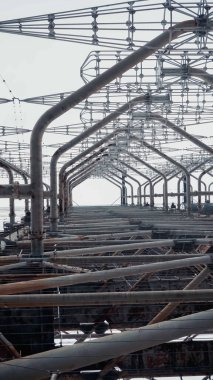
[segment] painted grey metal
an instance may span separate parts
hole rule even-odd
[[[65,193],[67,186],[65,186],[68,176],[80,168],[87,164],[95,158],[103,153],[104,153],[107,148],[107,147],[103,148],[102,148],[98,151],[97,151],[90,156],[85,159],[86,160],[81,161],[75,166],[70,169],[64,174],[63,179],[61,182],[60,189],[61,187],[59,203],[61,206],[61,210],[63,214],[64,208],[64,199]],[[51,211],[50,218],[51,223],[57,224],[58,215],[54,215],[53,211],[52,213]],[[56,211],[55,208],[53,209],[54,213]],[[57,227],[56,225],[56,227],[55,230]]]
[[[142,184],[141,185],[141,192],[142,190],[143,185],[144,187],[143,192],[144,204],[145,206],[146,202],[146,196],[147,198],[146,191],[147,188],[150,184],[148,180],[147,182],[146,182]],[[155,184],[161,181],[163,179],[160,177],[155,175],[152,177],[151,178],[153,189],[153,194],[154,192],[154,188]],[[154,181],[156,182],[153,182]]]
[[[143,160],[132,153],[124,150],[122,148],[122,151],[126,152],[129,156],[133,158],[137,161],[142,163],[144,165],[152,170],[158,174],[163,178],[164,182],[164,188],[163,192],[164,194],[163,199],[164,197],[163,205],[163,209],[166,211],[168,211],[168,191],[167,180],[166,175],[157,169],[155,167],[144,160]],[[153,192],[154,194],[154,189]],[[153,184],[152,185],[153,187]]]
[[[11,264],[0,266],[0,273],[4,272],[2,273],[4,273],[9,270],[18,269],[26,267],[28,265],[27,262],[21,262],[17,263]]]
[[[32,130],[31,137],[31,180],[32,194],[31,203],[32,219],[31,228],[32,244],[31,248],[33,256],[41,256],[43,253],[43,205],[42,182],[42,140],[44,132],[50,123],[83,100],[103,87],[135,65],[148,57],[158,49],[162,47],[167,43],[175,39],[181,35],[188,32],[189,28],[193,31],[197,27],[196,20],[188,20],[177,24],[172,28],[168,29],[145,45],[122,60],[81,88],[45,112],[39,119]],[[75,139],[75,143],[82,141],[87,135],[85,130],[85,135],[83,134]],[[55,161],[57,162],[57,157],[55,157]]]
[[[25,171],[19,168],[15,165],[7,161],[2,158],[0,158],[0,163],[1,163],[8,167],[13,171],[14,171],[20,175],[23,179],[25,184],[28,184],[28,180],[30,177],[30,175]],[[25,201],[25,212],[28,211],[29,211],[29,199],[26,198]]]
[[[211,255],[203,255],[202,257],[188,258],[180,260],[176,260],[165,262],[145,264],[144,265],[130,266],[122,268],[111,269],[85,273],[81,274],[75,274],[43,279],[25,281],[6,284],[1,285],[0,292],[1,295],[17,294],[39,290],[48,289],[67,286],[86,283],[92,283],[96,282],[101,281],[128,276],[132,276],[141,275],[144,273],[152,273],[167,270],[187,267],[194,266],[200,264],[212,264],[212,259]],[[158,243],[157,247],[164,246],[172,246],[172,244],[162,244]],[[118,244],[115,250],[119,250]],[[58,254],[58,252],[52,254]]]
[[[14,182],[11,184],[1,184],[0,187],[0,198],[15,198],[20,199],[31,198],[32,195],[31,186],[30,184],[19,184],[18,182]],[[49,197],[50,195],[50,191],[42,191],[43,197],[44,198]]]
[[[189,66],[190,65],[183,65],[182,67],[178,68],[164,68],[162,73],[163,75],[176,76],[180,76],[184,74],[185,74],[188,76],[192,76],[197,77],[203,80],[205,83],[210,85],[211,87],[213,84],[213,75],[212,75],[205,71],[201,69]]]
[[[137,183],[139,189],[140,187],[140,182],[135,178],[128,173],[125,172],[125,175],[128,177],[133,181]],[[121,173],[124,174],[123,170],[122,170],[115,165],[110,162],[110,166]],[[138,197],[138,204],[141,205],[140,201],[141,197]],[[118,159],[117,160],[119,162],[121,162],[124,163]],[[134,172],[134,167],[133,170]]]
[[[150,187],[150,204],[152,208],[154,204],[153,191],[152,183],[148,176],[147,176],[136,169],[130,165],[123,161],[119,159],[116,160],[121,163],[128,168],[133,171],[140,176],[148,180]],[[142,205],[141,198],[141,185],[139,181],[134,178],[134,179],[138,184],[138,205],[140,206]],[[128,175],[129,177],[129,174]]]
[[[211,165],[211,166],[203,171],[202,172],[199,176],[198,179],[198,210],[200,213],[201,209],[201,181],[203,176],[213,169],[213,165]]]
[[[76,256],[77,255],[85,255],[89,254],[93,255],[103,253],[114,252],[116,251],[142,249],[160,247],[173,247],[178,240],[166,239],[151,239],[147,241],[130,243],[128,245],[124,244],[114,245],[110,245],[91,247],[87,248],[75,249],[74,248],[70,249],[62,250],[57,254],[53,251],[48,251],[44,253],[45,257],[50,256],[56,257],[62,255]],[[193,239],[193,244],[208,244],[212,245],[212,239]],[[168,225],[173,226],[172,221],[168,221]],[[162,227],[164,224],[161,216],[160,221],[162,221]],[[178,221],[177,224],[179,226]],[[186,242],[188,241],[183,240]]]
[[[208,186],[209,200],[210,203],[211,201],[211,193],[210,195],[212,184],[213,186],[213,182],[211,182]]]
[[[154,120],[160,121],[162,124],[162,125],[166,126],[171,129],[175,131],[176,133],[181,135],[205,151],[211,154],[212,156],[213,152],[213,148],[212,148],[208,145],[207,145],[200,140],[179,127],[167,119],[158,114],[150,112],[148,115],[144,113],[140,112],[138,112],[137,115],[143,118],[147,118],[147,115],[149,119]]]
[[[191,290],[198,288],[199,285],[207,278],[210,273],[210,269],[209,268],[205,266],[200,272],[200,273],[195,276],[184,288],[182,292],[183,292],[183,299],[184,297],[184,293],[185,295],[188,290],[192,291]],[[177,301],[170,301],[154,318],[148,323],[150,324],[157,323],[162,321],[166,319],[179,305],[182,301],[180,298],[177,303]],[[189,302],[191,302],[190,299]]]
[[[208,158],[202,162],[201,162],[189,170],[188,170],[190,175],[192,175],[193,172],[198,169],[203,165],[212,159],[212,157],[210,157]],[[181,176],[178,181],[177,188],[178,193],[180,193],[180,184],[183,179],[184,176]],[[178,196],[178,203],[180,206],[180,196]]]
[[[131,183],[125,179],[125,183],[129,185],[130,186],[131,196],[131,205],[134,205],[134,196],[133,187]],[[117,183],[120,183],[121,183],[122,179],[123,178],[121,178],[112,171],[111,172],[108,168],[108,173],[110,173],[112,177],[114,177],[118,179],[119,180],[121,181],[119,182],[118,180]],[[128,203],[127,198],[127,188],[126,191],[126,199],[125,201],[126,205]]]
[[[9,217],[10,223],[12,226],[15,222],[15,203],[14,196],[11,195],[10,199],[9,197]],[[4,163],[2,162],[0,162],[0,166],[4,168],[8,174],[9,180],[9,184],[13,186],[14,180],[12,171],[10,167]],[[0,186],[0,187],[1,188],[3,185]]]
[[[66,306],[84,306],[113,305],[131,305],[135,304],[139,305],[150,304],[161,304],[169,302],[188,303],[201,303],[205,302],[213,303],[213,289],[201,289],[197,290],[173,290],[153,291],[111,292],[89,293],[59,294],[51,294],[7,295],[0,295],[0,308],[8,308],[43,307]]]
[[[77,345],[67,346],[22,358],[22,359],[16,359],[1,363],[0,370],[1,379],[14,380],[14,369],[15,367],[16,380],[42,380],[46,378],[48,373],[60,371],[69,371],[74,370],[124,355],[141,350],[156,346],[169,341],[194,334],[202,333],[205,330],[212,329],[213,325],[213,310],[209,310],[189,315],[157,324],[146,326],[126,332],[93,340],[89,342],[84,342]]]
[[[123,264],[138,264],[151,262],[156,261],[160,262],[163,261],[175,260],[193,257],[199,257],[203,254],[196,254],[198,255],[190,254],[180,254],[158,255],[147,255],[143,254],[139,255],[125,255],[123,256],[118,255],[114,256],[110,255],[111,256],[88,256],[90,255],[84,256],[68,256],[64,255],[53,258],[47,259],[51,261],[49,262],[54,262],[63,264],[72,265],[78,265],[82,266],[94,264],[98,265],[103,264],[109,264],[107,265],[116,264],[116,265]]]
[[[62,166],[59,172],[59,200],[62,204],[62,210],[63,208],[63,199],[64,183],[66,179],[67,175],[67,172],[65,172],[66,169],[74,164],[79,161],[87,155],[92,152],[99,147],[107,142],[118,134],[123,132],[127,129],[123,128],[119,128],[114,131],[84,151],[82,152],[71,160],[70,160]]]
[[[121,185],[119,185],[119,182],[114,179],[110,178],[112,177],[109,178],[106,174],[106,172],[103,176],[103,178],[104,178],[111,183],[120,189],[120,203],[121,205],[122,190]]]
[[[190,214],[191,203],[190,194],[190,176],[188,170],[181,164],[158,149],[150,144],[143,140],[142,144],[149,149],[156,153],[170,162],[181,169],[185,174],[187,179],[187,181],[186,186],[187,184],[186,193],[186,203],[187,213]],[[141,140],[135,136],[131,134],[131,138],[140,142],[141,144]]]

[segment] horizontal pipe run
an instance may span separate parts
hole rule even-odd
[[[56,373],[59,369],[61,372],[72,371],[94,364],[142,350],[159,345],[163,343],[189,335],[201,333],[205,330],[212,329],[213,325],[213,310],[208,310],[152,325],[139,328],[86,342],[79,343],[78,345],[67,346],[32,355],[24,358],[11,360],[1,363],[0,370],[0,378],[7,380],[40,380],[46,379],[50,373]]]
[[[128,292],[114,292],[86,293],[64,294],[41,294],[19,295],[4,295],[0,296],[0,308],[22,307],[24,308],[64,306],[80,306],[115,305],[130,305],[135,304],[139,305],[148,304],[161,304],[171,302],[191,303],[198,302],[213,302],[213,290],[205,289],[200,290],[175,290]]]
[[[48,262],[44,261],[45,262],[42,262],[43,267],[44,267],[56,270],[63,270],[65,272],[81,273],[88,272],[89,270],[74,266],[63,265],[55,263]]]
[[[7,198],[24,199],[31,198],[32,196],[31,184],[24,184],[14,183],[12,184],[1,184],[0,187],[0,198]],[[50,191],[43,191],[43,197],[45,198],[49,198],[50,196]]]
[[[44,257],[53,255],[56,256],[62,254],[74,256],[80,254],[80,255],[87,254],[96,254],[109,252],[113,252],[119,250],[130,250],[141,249],[156,247],[173,247],[174,245],[174,240],[164,239],[166,240],[160,240],[156,239],[155,241],[149,241],[137,243],[120,244],[114,245],[108,245],[104,246],[87,248],[77,249],[69,249],[61,251],[56,252],[54,251],[45,252]]]
[[[158,239],[152,239],[152,240],[135,243],[121,244],[113,245],[109,245],[97,247],[72,249],[63,250],[55,252],[55,251],[48,251],[44,253],[44,257],[51,256],[56,257],[61,254],[73,256],[80,255],[89,254],[93,255],[101,253],[105,253],[119,251],[141,249],[160,247],[174,247],[176,243],[190,243],[199,245],[200,244],[206,244],[213,245],[213,239],[179,239],[175,240],[169,239],[162,240]]]
[[[129,237],[136,236],[140,237],[148,234],[152,234],[152,230],[137,230],[139,231],[135,231],[116,233],[115,231],[115,233],[91,235],[87,236],[86,234],[84,237],[84,239],[88,238],[90,239],[94,239],[98,238],[99,239],[103,238],[108,239],[113,239],[121,237]],[[80,235],[79,238],[81,237],[82,239],[82,235]]]
[[[85,240],[86,241],[94,241],[99,240],[106,241],[108,240],[114,243],[116,241],[120,241],[121,243],[121,240],[116,240],[118,239],[122,237],[122,238],[141,237],[149,235],[151,236],[152,234],[152,230],[140,230],[136,231],[130,231],[118,233],[109,233],[90,235],[74,235],[64,232],[57,232],[57,234],[58,238],[69,239],[69,240],[73,239],[74,241],[78,240],[79,241]],[[55,236],[55,235],[50,233],[49,236]],[[131,241],[130,238],[129,241]],[[45,243],[45,238],[44,241]]]
[[[18,263],[13,263],[1,266],[0,267],[0,273],[3,272],[5,272],[9,270],[17,269],[26,267],[28,264],[25,262],[16,262]]]
[[[67,240],[54,239],[50,238],[51,239],[44,239],[44,247],[47,248],[55,245],[58,247],[63,247],[63,246],[67,247],[71,246],[73,248],[71,249],[78,248],[80,245],[80,248],[87,247],[87,248],[96,246],[101,245],[112,245],[112,241],[108,240],[107,241],[103,240],[84,240],[84,237],[83,239],[75,240],[70,239],[70,240],[65,239]],[[29,248],[31,243],[30,240],[22,240],[16,242],[16,246],[19,248]],[[132,244],[132,240],[122,240],[122,243],[127,245]],[[121,244],[121,240],[113,240],[113,245],[116,245]],[[143,239],[137,239],[137,242],[143,242]]]
[[[198,255],[190,254],[170,254],[168,255],[137,255],[111,256],[113,255],[107,256],[89,256],[77,257],[61,256],[54,258],[50,258],[51,262],[61,263],[65,263],[69,265],[79,265],[81,266],[93,264],[123,264],[132,263],[136,264],[136,263],[140,264],[150,262],[157,262],[174,260],[197,257],[201,257],[203,254],[196,254]]]
[[[156,261],[167,261],[188,258],[200,257],[203,256],[201,252],[196,254],[175,254],[163,255],[165,254],[153,255],[148,254],[140,255],[126,255],[118,256],[120,255],[112,256],[113,255],[107,256],[85,256],[81,257],[77,256],[72,257],[66,256],[53,257],[48,259],[48,257],[44,263],[52,263],[72,265],[79,265],[83,266],[85,264],[92,264],[96,263],[105,264],[117,264],[136,263],[140,263]],[[23,262],[33,263],[36,262],[44,262],[42,258],[32,258],[28,256],[24,255],[19,257],[15,256],[0,256],[0,269],[1,265],[5,267],[8,264]]]
[[[212,257],[209,255],[204,255],[199,257],[193,258],[188,258],[181,260],[177,260],[169,261],[161,263],[153,263],[149,264],[112,269],[108,270],[104,270],[80,274],[74,274],[66,276],[60,276],[56,278],[52,279],[52,278],[18,282],[0,285],[0,295],[26,293],[33,291],[60,287],[73,285],[87,283],[91,283],[129,276],[133,276],[140,275],[144,273],[152,273],[167,270],[188,267],[200,264],[210,264],[212,261]]]

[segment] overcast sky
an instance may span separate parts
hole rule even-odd
[[[0,33],[1,58],[0,65],[0,74],[6,81],[7,87],[0,78],[0,97],[5,98],[10,98],[10,94],[8,90],[7,85],[12,91],[14,96],[20,99],[47,94],[57,93],[63,91],[70,91],[75,90],[82,86],[83,82],[80,76],[80,67],[90,51],[94,49],[92,46],[83,45],[30,37],[25,37],[14,35]],[[98,5],[109,4],[106,0],[91,1],[85,0],[72,1],[64,0],[10,0],[4,1],[0,0],[0,15],[1,21],[22,17],[31,16],[74,9],[79,8],[83,8]],[[82,185],[78,187],[74,199],[77,203],[84,204],[96,203],[99,204],[111,204],[120,196],[118,188],[103,180],[87,181]],[[21,103],[20,107],[16,105],[15,114],[12,104],[1,105],[1,110],[0,125],[5,125],[22,127],[32,129],[39,116],[48,108],[44,106],[32,105]],[[56,121],[53,125],[61,125],[70,122],[80,122],[77,111],[72,111],[67,114]],[[44,135],[44,142],[50,142],[67,141],[67,137],[57,135],[55,138],[48,134]],[[19,142],[23,142],[29,139],[29,135],[18,135]],[[14,138],[9,136],[3,139],[12,141]]]

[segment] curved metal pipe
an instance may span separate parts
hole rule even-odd
[[[122,148],[122,151],[126,152],[129,156],[133,158],[137,161],[141,163],[158,174],[162,177],[164,181],[163,198],[163,209],[166,211],[168,211],[168,191],[167,180],[166,175],[157,169],[152,165],[148,163],[140,158],[136,156],[132,153],[124,150]],[[154,185],[153,187],[153,194],[154,192]]]
[[[208,192],[210,193],[211,189],[211,187],[213,184],[213,182],[211,182],[208,187]],[[211,202],[211,198],[210,194],[209,195],[209,202]]]
[[[200,195],[201,189],[201,181],[202,177],[206,174],[211,170],[213,169],[213,165],[211,165],[211,166],[202,172],[198,178],[198,210],[200,213],[201,209],[201,193]]]
[[[67,178],[65,183],[64,200],[64,211],[66,211],[68,206],[68,194],[70,194],[70,184],[72,181],[76,181],[78,177],[80,177],[85,174],[88,170],[93,169],[94,167],[100,159],[99,157],[98,157],[87,165],[80,169],[79,169],[82,166],[77,165],[78,168],[79,170],[70,177]],[[51,224],[51,228],[53,231],[57,231],[58,224],[57,223],[53,223]],[[75,170],[76,168],[77,167],[73,168]],[[55,222],[55,220],[53,221]]]
[[[69,175],[82,167],[90,162],[94,162],[93,159],[97,157],[106,151],[108,147],[104,147],[94,153],[93,154],[82,161],[74,167],[73,167],[63,174],[63,178],[61,178],[60,187],[60,196],[59,203],[60,211],[63,215],[64,211],[64,200],[66,196],[66,191],[67,187],[65,186],[67,179]],[[50,213],[50,219],[51,229],[52,227],[55,232],[57,230],[58,212],[57,208],[54,207],[52,211]]]
[[[210,156],[209,158],[202,162],[196,165],[196,166],[189,170],[189,174],[192,175],[191,173],[199,168],[204,164],[208,162],[211,158]],[[183,176],[179,178],[177,186],[177,192],[180,193],[180,184],[184,176]],[[178,203],[180,206],[180,194],[178,197]]]
[[[186,203],[187,213],[190,214],[190,208],[191,203],[190,196],[190,176],[188,170],[181,164],[172,158],[168,156],[164,153],[151,145],[143,140],[142,144],[146,147],[173,164],[178,167],[185,173],[187,180],[186,186],[187,184],[186,193]],[[131,138],[141,143],[141,140],[135,136],[131,134]]]
[[[103,175],[103,179],[104,178],[108,181],[112,183],[114,185],[120,189],[120,194],[122,199],[122,187],[118,184],[119,182],[114,179],[110,178],[112,177],[109,178],[105,175]],[[120,203],[122,204],[121,200]]]
[[[59,204],[61,205],[62,211],[63,213],[63,201],[64,181],[65,183],[67,173],[65,171],[67,168],[73,165],[80,160],[93,151],[107,142],[114,137],[119,133],[122,133],[126,131],[126,128],[119,128],[114,131],[85,150],[75,157],[64,164],[61,168],[59,172]]]
[[[150,206],[153,207],[154,207],[154,202],[153,191],[152,182],[150,178],[136,169],[130,165],[121,160],[117,159],[117,161],[118,161],[128,168],[133,171],[140,176],[141,176],[146,179],[149,183],[150,187]],[[138,184],[139,185],[138,190],[138,203],[140,207],[142,205],[141,198],[141,186],[140,182],[135,179],[134,179]]]
[[[31,250],[33,256],[39,256],[43,255],[43,205],[42,182],[42,140],[44,132],[50,123],[70,109],[109,83],[128,70],[154,53],[158,49],[162,47],[167,43],[175,39],[184,33],[188,32],[189,28],[193,31],[197,25],[197,20],[188,20],[179,23],[165,31],[130,55],[107,70],[89,83],[85,85],[75,92],[45,112],[39,119],[32,130],[31,137],[31,177],[32,197],[31,201],[32,217],[31,233],[32,239]],[[75,141],[83,139],[87,136],[86,131],[79,137]]]
[[[152,120],[156,120],[161,122],[163,124],[162,125],[166,126],[187,139],[205,151],[211,154],[212,156],[213,152],[213,148],[212,148],[208,145],[207,145],[200,140],[190,134],[184,130],[179,127],[178,127],[173,123],[167,119],[158,114],[150,112],[148,115],[148,118]],[[147,114],[140,112],[138,112],[137,115],[143,118],[147,118]]]
[[[130,186],[131,196],[131,205],[134,205],[134,195],[133,186],[130,182],[125,179],[125,183],[126,183]],[[108,172],[112,174],[111,175],[116,177],[122,181],[122,179],[114,173],[108,169]],[[134,178],[129,176],[129,175],[125,173],[130,179],[132,179]],[[128,204],[127,199],[126,200],[126,204]]]

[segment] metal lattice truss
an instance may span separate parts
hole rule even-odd
[[[0,136],[5,137],[3,136],[15,135],[31,132],[29,129],[22,128],[18,128],[10,126],[0,126]]]
[[[208,154],[193,144],[189,144],[187,139],[159,121],[149,117],[153,113],[158,114],[210,146],[213,146],[212,135],[208,129],[212,120],[213,110],[212,106],[213,66],[212,2],[202,1],[195,3],[191,1],[179,3],[171,0],[162,4],[156,1],[134,1],[63,12],[4,21],[0,22],[0,32],[95,45],[108,50],[93,50],[84,61],[80,70],[80,74],[85,84],[95,78],[130,54],[132,49],[136,49],[179,22],[195,19],[196,25],[194,29],[188,28],[186,32],[131,69],[75,107],[80,113],[80,122],[50,127],[45,131],[54,135],[61,134],[71,139],[89,128],[126,103],[131,102],[128,110],[118,115],[115,119],[74,147],[71,152],[67,152],[59,161],[60,165],[86,149],[118,128],[125,128],[126,134],[117,135],[113,154],[119,156],[122,149],[141,155],[158,167],[166,169],[172,165],[162,161],[153,153],[131,141],[130,135],[133,134],[139,139],[174,157],[179,162],[191,165],[206,158]],[[19,142],[8,150],[6,142],[2,142],[2,156],[29,169],[29,146],[22,148]],[[53,106],[73,92],[61,92],[22,99],[17,98],[20,102],[48,106]],[[64,144],[58,142],[44,145],[44,173],[49,173],[48,161],[55,150]],[[30,130],[8,127],[1,127],[2,136],[27,132]],[[141,95],[145,96],[142,102],[134,103],[133,99]],[[113,159],[111,150],[105,161]],[[133,164],[131,157],[122,158]],[[1,99],[0,103],[8,102],[8,99]],[[202,132],[197,128],[202,125]]]
[[[193,35],[188,34],[182,38],[180,38],[173,48],[178,48],[183,45],[186,41],[192,44],[196,41],[198,48],[202,48],[206,44],[207,36],[201,32],[206,28],[208,21],[211,16],[211,5],[204,0],[197,3],[190,1],[181,3],[170,0],[165,1],[163,4],[155,0],[151,2],[140,0],[118,3],[95,7],[41,15],[10,20],[0,22],[0,31],[3,33],[8,33],[34,37],[45,38],[77,43],[90,44],[118,49],[133,49],[139,47],[150,40],[150,33],[154,37],[164,30],[185,19],[194,18],[198,19],[198,32]]]

